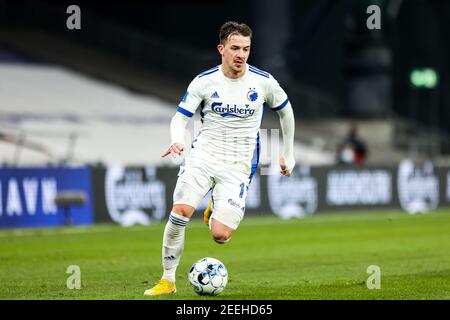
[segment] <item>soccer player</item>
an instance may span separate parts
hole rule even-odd
[[[227,22],[221,26],[219,35],[220,41],[217,48],[223,63],[200,74],[193,79],[180,102],[176,113],[171,121],[170,128],[172,143],[162,156],[164,157],[170,154],[181,155],[185,149],[184,135],[188,122],[199,106],[202,125],[197,136],[193,141],[191,150],[181,166],[173,197],[173,207],[164,231],[162,250],[163,274],[160,281],[152,288],[145,291],[144,295],[152,296],[176,293],[175,275],[184,247],[185,228],[201,200],[211,189],[213,205],[210,216],[208,210],[205,211],[205,219],[216,242],[222,244],[228,242],[244,216],[246,198],[249,185],[258,166],[260,146],[259,131],[265,107],[278,112],[283,138],[283,150],[280,160],[280,173],[285,176],[290,176],[295,164],[293,149],[295,121],[291,105],[286,94],[277,81],[268,73],[246,63],[250,52],[252,32],[247,25],[234,22]]]

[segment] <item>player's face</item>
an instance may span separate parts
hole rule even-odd
[[[249,56],[250,50],[251,41],[250,37],[246,37],[238,34],[232,34],[224,44],[219,44],[218,47],[219,52],[222,56],[222,64],[234,71],[234,72],[239,73],[245,70],[247,60]]]

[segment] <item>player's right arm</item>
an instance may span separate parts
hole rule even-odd
[[[172,117],[171,124],[170,123],[171,141],[172,141],[170,146],[162,155],[162,158],[170,154],[176,154],[181,155],[185,149],[184,140],[185,131],[188,123],[191,118],[184,116],[178,112]]]
[[[164,157],[170,154],[174,154],[181,155],[185,149],[185,133],[187,125],[198,107],[203,100],[201,93],[200,81],[197,76],[190,84],[178,106],[176,114],[172,118],[170,126],[171,140],[171,146],[161,155]]]

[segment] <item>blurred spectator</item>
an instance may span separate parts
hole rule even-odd
[[[348,134],[343,141],[339,146],[337,150],[337,164],[354,164],[360,166],[364,164],[367,157],[367,148],[365,143],[358,135],[357,129],[356,125],[352,125]]]

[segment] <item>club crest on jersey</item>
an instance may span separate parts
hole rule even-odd
[[[258,93],[256,92],[254,88],[250,88],[247,94],[247,99],[252,102],[256,101],[258,97]]]
[[[250,108],[250,104],[245,104],[245,106],[241,107],[235,104],[225,104],[225,105],[221,102],[213,102],[211,105],[211,110],[215,113],[220,115],[223,117],[231,117],[246,118],[253,115],[255,111],[255,109]]]

